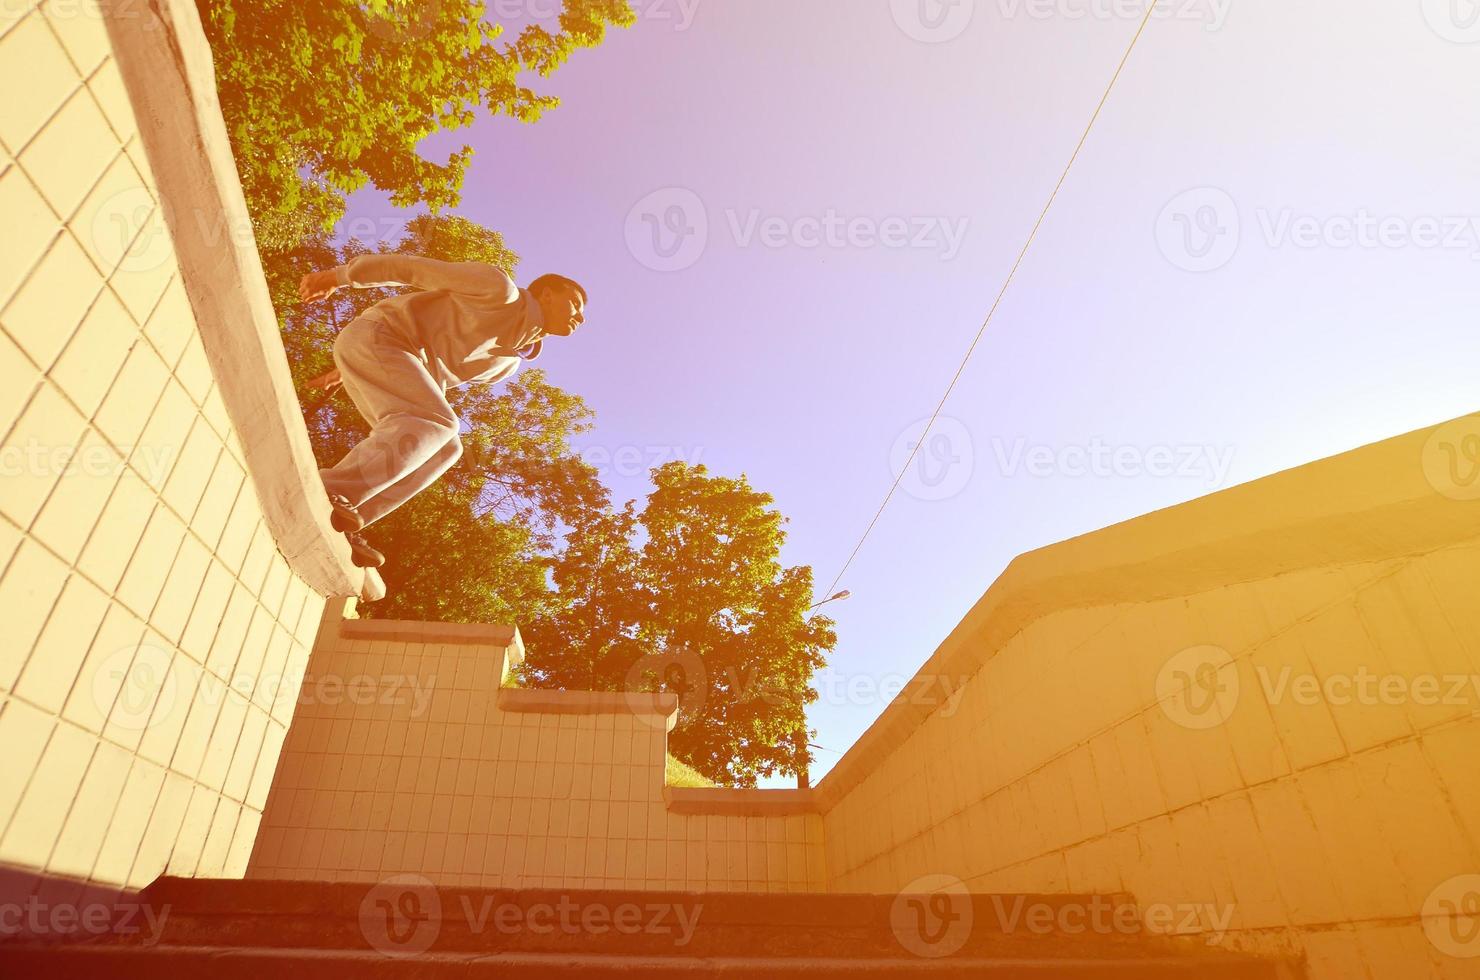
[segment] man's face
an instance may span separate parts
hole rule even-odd
[[[542,289],[536,296],[542,311],[547,333],[557,336],[571,336],[584,321],[584,302],[579,292],[569,286],[561,285]]]

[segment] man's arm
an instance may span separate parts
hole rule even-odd
[[[425,290],[442,290],[466,295],[513,302],[519,294],[512,278],[494,265],[476,262],[446,262],[413,255],[387,253],[361,255],[334,269],[310,274],[300,283],[300,298],[306,301],[327,298],[340,288],[370,288],[382,286],[411,286]]]

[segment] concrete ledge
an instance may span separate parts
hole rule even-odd
[[[376,571],[354,567],[346,540],[329,525],[329,511],[298,405],[218,100],[211,54],[195,4],[189,0],[101,0],[105,23],[156,184],[181,274],[213,376],[242,448],[252,483],[274,541],[296,574],[322,596],[356,595],[372,601],[385,595],[384,583]]]
[[[627,714],[660,720],[667,731],[671,731],[677,720],[678,704],[676,695],[665,693],[636,693],[544,690],[516,688],[504,688],[499,691],[498,706],[502,711],[559,714]]]
[[[665,787],[663,793],[669,812],[684,815],[766,816],[806,815],[820,813],[820,806],[812,790],[770,790],[692,787]]]
[[[1464,497],[1465,488],[1444,484],[1441,444],[1480,430],[1480,416],[1469,416],[1316,462],[1034,551],[1015,559],[916,674],[910,686],[881,715],[816,787],[823,810],[830,810],[945,702],[940,697],[913,698],[912,689],[943,691],[975,673],[1016,634],[1039,618],[1061,611],[1114,604],[1151,602],[1334,563],[1358,563],[1419,554],[1480,537],[1480,503]]]
[[[484,645],[518,649],[520,662],[523,658],[522,638],[517,627],[508,625],[482,624],[432,623],[410,621],[345,619],[340,620],[338,630],[341,638],[354,640],[410,642],[437,644]]]

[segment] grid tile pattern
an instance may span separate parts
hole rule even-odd
[[[108,884],[142,885],[161,875],[242,875],[291,711],[280,692],[296,689],[323,605],[274,547],[201,346],[124,86],[95,5],[48,1],[9,3],[0,14],[0,86],[26,95],[0,103],[0,208],[8,218],[0,249],[0,597],[10,627],[0,653],[0,743],[8,752],[0,787],[0,862]]]
[[[1452,877],[1480,867],[1480,780],[1473,762],[1480,747],[1480,703],[1472,686],[1455,703],[1427,705],[1418,697],[1355,703],[1276,694],[1280,677],[1332,678],[1364,671],[1376,677],[1480,678],[1480,612],[1471,595],[1480,549],[1471,542],[1417,557],[1293,573],[1166,601],[1065,611],[1035,622],[994,654],[967,684],[954,711],[936,711],[825,817],[827,857],[834,891],[890,892],[939,869],[951,869],[975,891],[1130,892],[1144,902],[1209,903],[1232,911],[1231,929],[1242,942],[1310,949],[1314,977],[1346,977],[1353,956],[1377,977],[1437,975],[1458,965],[1426,940],[1419,916],[1427,896]],[[1221,723],[1189,727],[1180,694],[1158,697],[1157,679],[1173,653],[1202,645],[1221,647],[1233,660],[1218,678],[1236,677],[1236,700]]]
[[[502,711],[497,704],[506,651],[495,646],[344,639],[325,629],[304,683],[248,874],[252,877],[363,881],[416,872],[442,884],[493,887],[684,889],[727,891],[825,891],[819,816],[692,816],[669,813],[662,797],[667,730],[660,720],[626,714],[563,714]]]

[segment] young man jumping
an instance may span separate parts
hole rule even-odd
[[[444,393],[463,384],[497,382],[512,375],[524,360],[539,356],[545,336],[571,336],[583,322],[587,294],[579,284],[562,276],[545,275],[522,290],[498,267],[478,262],[452,263],[403,254],[366,254],[334,269],[305,275],[298,291],[304,303],[327,298],[341,288],[412,286],[417,290],[386,298],[365,311],[337,336],[333,350],[336,369],[308,383],[329,393],[341,383],[372,432],[332,468],[320,471],[333,510],[332,525],[348,537],[356,565],[378,568],[386,559],[366,541],[360,530],[402,505],[445,473],[461,456],[460,423]]]

